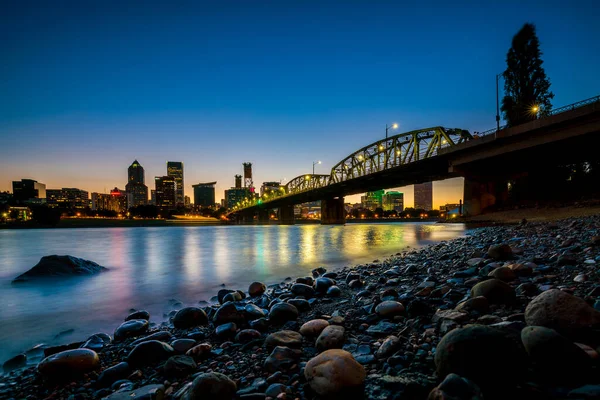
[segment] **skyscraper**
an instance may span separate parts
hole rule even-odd
[[[146,205],[148,202],[148,189],[145,184],[144,169],[138,161],[136,160],[128,167],[128,182],[125,189],[126,194],[127,208],[135,207],[141,205]]]
[[[211,182],[207,183],[200,183],[192,186],[194,190],[194,206],[199,207],[211,207],[215,205],[215,188],[216,182]]]
[[[427,183],[415,184],[414,187],[414,209],[422,209],[426,211],[429,211],[433,209],[433,197],[432,182],[425,182]]]
[[[185,206],[184,199],[184,183],[183,162],[179,162],[167,161],[167,176],[174,178],[176,185],[176,195],[175,202],[176,206],[181,207]]]
[[[383,196],[385,192],[384,190],[377,190],[379,191],[368,192],[363,196],[361,196],[361,200],[362,206],[366,209],[374,210],[377,208],[382,208]]]
[[[402,212],[404,208],[404,204],[403,202],[404,196],[402,192],[390,191],[383,195],[383,211],[391,211]]]
[[[155,177],[155,188],[156,206],[166,209],[174,209],[176,206],[176,182],[174,177],[168,176],[161,177]]]

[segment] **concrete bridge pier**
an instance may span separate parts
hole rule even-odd
[[[259,209],[258,212],[258,222],[261,224],[268,224],[269,220],[269,216],[270,214],[268,209]]]
[[[345,217],[344,198],[340,196],[340,197],[329,198],[327,199],[321,200],[321,224],[345,224]]]
[[[294,206],[292,205],[287,205],[285,206],[281,206],[279,209],[279,220],[280,224],[285,225],[294,225],[295,221],[294,210]]]
[[[254,221],[254,211],[242,211],[241,216],[241,222],[244,224],[252,224]]]
[[[463,210],[463,215],[470,216],[475,216],[480,214],[488,207],[501,205],[507,201],[508,197],[508,183],[504,180],[496,178],[481,178],[464,177],[464,192],[463,197],[464,201]]]

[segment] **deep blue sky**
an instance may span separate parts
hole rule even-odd
[[[402,131],[438,125],[481,131],[495,126],[495,74],[503,70],[511,38],[526,21],[536,23],[546,71],[551,80],[555,107],[600,94],[600,8],[597,1],[464,2],[430,1],[321,1],[107,2],[15,1],[3,3],[0,17],[0,190],[10,190],[10,181],[30,176],[52,187],[78,187],[91,192],[125,186],[127,167],[136,157],[146,169],[147,182],[152,189],[152,177],[165,174],[167,159],[185,162],[186,194],[191,194],[191,183],[218,180],[218,199],[246,160],[255,163],[255,184],[310,173],[313,159],[323,161],[316,171],[324,173],[351,152],[384,136],[385,122],[398,122]],[[453,184],[435,185],[436,203],[444,203],[440,196]],[[461,191],[455,188],[446,200],[458,200]]]

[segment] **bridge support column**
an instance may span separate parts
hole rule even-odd
[[[259,209],[258,214],[258,222],[262,224],[268,224],[269,220],[269,216],[270,214],[268,209]]]
[[[465,177],[464,182],[464,189],[463,200],[464,198],[463,214],[469,216],[473,216],[481,214],[486,208],[502,204],[507,200],[508,194],[507,183],[497,178],[479,178],[477,179]]]
[[[279,209],[279,223],[283,225],[292,225],[295,223],[294,206],[292,205],[288,205],[286,206],[281,206]]]
[[[345,219],[344,198],[340,196],[340,197],[326,199],[321,201],[321,224],[345,224]]]
[[[254,221],[254,212],[252,211],[242,211],[241,217],[242,223],[247,224],[252,224]]]

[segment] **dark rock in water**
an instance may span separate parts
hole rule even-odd
[[[314,296],[314,289],[310,286],[306,284],[301,283],[297,283],[293,285],[292,284],[291,291],[294,295],[301,296],[308,298],[310,298]]]
[[[235,382],[225,375],[217,372],[211,372],[209,373],[203,373],[197,376],[184,394],[181,400],[202,400],[206,399],[217,400],[232,400],[235,396],[237,390],[237,386]]]
[[[226,339],[234,337],[237,331],[237,327],[235,323],[229,323],[223,324],[218,326],[215,331],[216,336],[222,339]]]
[[[44,357],[48,357],[50,356],[64,351],[77,349],[81,347],[84,343],[82,342],[73,342],[75,343],[70,343],[65,345],[61,345],[44,348],[43,353],[44,353]]]
[[[151,384],[133,390],[125,391],[119,391],[112,394],[106,397],[105,400],[129,400],[133,399],[146,400],[162,400],[164,397],[165,387],[161,384]]]
[[[16,283],[25,282],[33,280],[54,277],[78,276],[83,275],[93,275],[108,270],[108,269],[99,265],[94,262],[66,255],[66,256],[51,255],[43,257],[35,266],[28,271],[20,275],[11,282]]]
[[[114,337],[115,341],[119,341],[123,340],[127,338],[138,336],[147,331],[150,323],[146,320],[130,320],[122,324],[116,329],[114,333]]]
[[[217,325],[221,325],[227,323],[232,322],[238,325],[243,325],[245,321],[245,309],[239,310],[233,302],[226,302],[218,309],[213,318],[213,322]]]
[[[241,301],[242,299],[242,297],[240,293],[236,291],[235,291],[225,295],[223,298],[223,302],[232,302]]]
[[[219,290],[217,295],[218,299],[218,301],[220,304],[224,304],[224,300],[223,300],[226,295],[230,293],[235,292],[234,290],[226,289],[223,289]]]
[[[130,344],[134,346],[143,342],[144,342],[152,340],[156,340],[164,342],[168,342],[172,340],[173,336],[170,332],[166,331],[160,331],[154,333],[150,335],[136,340]]]
[[[252,297],[257,297],[263,295],[266,291],[266,286],[264,283],[260,282],[253,282],[249,287],[248,291],[251,298]]]
[[[452,373],[451,373],[435,388],[431,392],[428,397],[428,400],[451,400],[455,399],[466,400],[482,400],[483,396],[479,387],[469,380]]]
[[[26,366],[27,360],[27,356],[24,354],[20,354],[6,361],[3,365],[3,369],[5,373],[7,373],[16,369],[22,368]]]
[[[148,320],[150,319],[150,315],[147,311],[143,310],[138,310],[140,311],[136,311],[128,315],[125,319],[125,321],[127,321],[135,319],[141,319]]]
[[[131,372],[131,368],[127,362],[121,362],[113,366],[104,370],[98,377],[96,384],[99,388],[109,387],[115,382],[121,379],[125,379],[129,376]]]
[[[277,303],[270,309],[269,318],[270,321],[279,322],[283,322],[296,320],[298,316],[298,309],[291,304],[285,303]]]
[[[54,380],[69,380],[75,377],[79,377],[86,373],[100,368],[100,361],[96,352],[88,349],[76,349],[61,352],[50,356],[41,361],[37,367],[38,371],[43,377]]]
[[[169,358],[164,365],[163,369],[166,376],[171,378],[175,378],[184,377],[189,374],[195,371],[197,364],[191,356],[183,355],[176,355]]]
[[[202,309],[195,307],[187,307],[182,309],[177,312],[173,319],[173,324],[175,328],[180,329],[188,329],[194,327],[208,324],[208,318],[206,314]]]
[[[497,329],[479,325],[471,325],[464,328],[454,330],[445,335],[437,346],[435,360],[438,376],[446,376],[450,373],[454,373],[471,380],[483,388],[490,387],[498,389],[514,385],[521,376],[526,362],[525,354],[513,340],[507,337],[505,333]],[[502,375],[502,379],[496,379]]]
[[[281,346],[276,346],[273,350],[269,356],[265,361],[264,366],[267,371],[272,372],[281,371],[285,372],[290,370],[293,366],[297,364],[302,354],[302,351],[295,349],[291,349],[287,347]]]
[[[337,286],[334,285],[334,286],[329,287],[328,291],[327,289],[327,296],[332,297],[339,297],[341,294],[341,289]]]
[[[314,287],[315,291],[322,294],[325,294],[329,288],[335,284],[335,281],[329,278],[321,277],[316,279]]]
[[[266,317],[266,313],[259,307],[256,305],[251,303],[246,305],[244,309],[246,320],[251,321],[257,319]]]
[[[600,398],[600,385],[587,385],[580,387],[569,392],[568,397],[578,399],[596,399]]]
[[[190,349],[195,346],[196,342],[195,340],[191,339],[178,339],[172,342],[171,341],[171,345],[176,352],[179,353],[184,354]]]
[[[131,366],[136,367],[145,366],[159,362],[168,358],[174,354],[174,349],[166,343],[154,340],[141,343],[134,347],[127,357],[127,361]]]
[[[112,340],[110,336],[106,334],[101,333],[90,336],[85,343],[80,346],[82,348],[86,348],[91,350],[98,351],[110,344]]]

